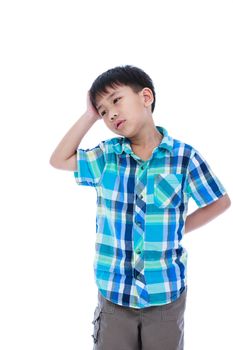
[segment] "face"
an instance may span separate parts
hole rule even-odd
[[[96,107],[100,115],[105,123],[109,129],[115,133],[129,137],[139,130],[151,115],[151,105],[153,102],[153,95],[152,91],[148,88],[143,89],[137,93],[134,92],[131,87],[124,85],[119,85],[114,88],[108,88],[108,93],[103,95],[98,95],[96,98]],[[119,123],[120,121],[124,121],[120,124]]]

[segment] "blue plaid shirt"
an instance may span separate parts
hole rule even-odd
[[[129,138],[123,137],[115,137],[101,142],[95,147],[91,149],[77,149],[77,169],[74,174],[77,185],[93,186],[96,190],[97,199],[96,234],[94,269],[96,283],[101,294],[113,303],[134,308],[143,308],[151,306],[167,304],[177,299],[186,287],[187,283],[187,251],[181,244],[184,231],[189,198],[192,197],[199,207],[203,207],[215,201],[227,192],[200,153],[190,145],[169,136],[165,128],[156,126],[159,131],[163,136],[161,143],[154,149],[149,160],[144,161],[132,151]]]

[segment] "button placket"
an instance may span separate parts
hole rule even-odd
[[[149,298],[146,286],[146,283],[144,275],[144,256],[143,252],[144,240],[145,222],[146,206],[145,199],[147,174],[145,170],[145,165],[143,165],[138,167],[137,180],[135,188],[136,195],[135,198],[135,209],[133,238],[134,260],[134,272],[135,284],[137,291],[139,299],[139,304],[143,305],[147,305]]]

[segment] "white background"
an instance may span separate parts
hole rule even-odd
[[[1,1],[0,12],[0,29],[1,41],[0,68],[1,124],[0,128],[1,170],[1,193],[0,292],[0,350],[29,350],[92,349],[93,315],[97,302],[97,293],[92,266],[94,257],[96,194],[94,189],[77,185],[72,172],[57,170],[49,164],[51,154],[64,135],[84,112],[86,107],[86,94],[94,79],[107,69],[124,64],[132,64],[145,70],[153,79],[157,96],[157,101],[153,117],[157,125],[165,126],[171,136],[193,145],[206,158],[232,198],[232,100],[233,62],[232,37],[233,27],[231,1],[178,1],[51,1],[9,1]],[[188,293],[185,320],[185,350],[233,349],[232,332],[232,207],[225,213],[201,228],[187,234],[182,241],[188,252]],[[103,140],[115,136],[100,119],[88,132],[80,144],[81,149],[93,147]],[[190,199],[189,213],[198,208]]]

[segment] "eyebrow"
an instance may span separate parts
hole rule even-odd
[[[111,94],[109,95],[111,96],[107,97],[107,101],[108,100],[112,97],[117,93],[120,91],[118,90],[115,91]],[[97,107],[97,110],[99,110],[102,105],[99,105],[99,107]]]

